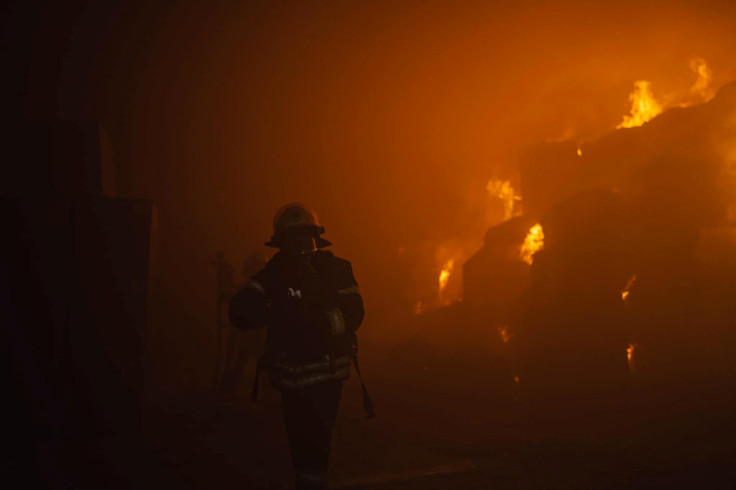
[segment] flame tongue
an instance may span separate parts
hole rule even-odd
[[[662,112],[662,107],[655,99],[650,89],[650,82],[642,80],[634,82],[635,89],[628,98],[632,104],[631,114],[624,117],[623,121],[617,126],[617,129],[637,127],[642,125],[657,116]]]
[[[504,220],[506,221],[510,219],[514,216],[515,207],[515,203],[521,199],[515,192],[514,188],[509,181],[505,181],[492,179],[487,184],[486,188],[490,195],[501,200],[504,207]]]
[[[621,294],[621,296],[622,300],[626,301],[630,294],[630,291],[637,278],[636,274],[634,274],[629,280]]]
[[[450,258],[444,265],[440,273],[439,278],[439,293],[440,297],[441,297],[447,285],[450,276],[454,269],[454,260]]]
[[[635,364],[634,355],[637,344],[636,342],[632,342],[634,343],[630,343],[626,350],[627,356],[627,360],[629,369],[632,374],[635,370]]]
[[[710,86],[712,74],[704,59],[696,58],[690,61],[690,69],[698,76],[689,91],[689,96],[682,93],[677,93],[666,95],[662,98],[664,106],[655,98],[651,90],[649,81],[639,80],[634,83],[634,89],[629,96],[631,104],[630,115],[624,116],[623,120],[616,129],[638,127],[656,117],[666,109],[673,106],[686,107],[697,102],[706,102],[714,97],[714,91]]]
[[[531,227],[521,247],[520,256],[521,259],[528,264],[531,265],[533,261],[533,255],[544,247],[544,233],[541,224],[537,224]]]

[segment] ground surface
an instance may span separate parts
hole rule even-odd
[[[595,417],[586,409],[559,409],[556,413],[512,401],[506,403],[455,393],[450,386],[431,391],[420,381],[398,379],[388,370],[369,368],[369,384],[379,417],[366,421],[361,408],[360,386],[354,378],[347,383],[334,433],[330,472],[333,488],[432,489],[550,489],[689,488],[736,489],[736,418],[727,385],[720,383],[707,395],[664,401],[661,396],[641,392],[634,402],[613,407],[608,413],[598,406]],[[125,444],[107,451],[106,469],[96,468],[107,488],[277,489],[290,489],[292,475],[277,395],[266,389],[257,405],[243,399],[228,407],[219,407],[203,393],[170,393],[153,388],[144,415],[144,440],[135,446]],[[90,488],[100,485],[90,476]]]

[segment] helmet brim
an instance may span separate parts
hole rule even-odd
[[[317,249],[325,248],[333,244],[329,241],[323,238],[315,239],[315,245]],[[272,239],[264,244],[265,246],[273,248],[281,248],[278,241]]]
[[[321,249],[332,245],[331,242],[321,237],[318,233],[324,232],[324,228],[320,227],[316,233],[309,233],[309,235],[313,236],[315,240],[315,245],[317,249]],[[272,236],[270,241],[266,242],[265,245],[272,248],[282,248],[282,243],[281,239],[285,236]]]

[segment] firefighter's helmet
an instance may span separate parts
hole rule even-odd
[[[280,208],[275,215],[273,222],[273,235],[270,241],[264,245],[277,248],[282,248],[287,238],[299,235],[308,235],[314,238],[316,249],[328,247],[331,243],[320,236],[326,230],[319,223],[316,213],[303,203],[289,203]]]

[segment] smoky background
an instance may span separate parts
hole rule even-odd
[[[289,486],[289,458],[277,393],[265,383],[256,405],[249,398],[255,364],[264,342],[263,330],[236,337],[226,321],[227,271],[238,285],[268,257],[273,214],[285,203],[302,200],[316,210],[337,255],[350,260],[367,308],[359,336],[362,368],[379,417],[365,420],[357,376],[346,382],[334,433],[330,477],[335,488],[395,478],[399,488],[547,488],[551,483],[580,488],[733,488],[733,387],[736,352],[736,194],[736,7],[732,2],[628,1],[603,5],[580,1],[401,1],[165,2],[132,3],[8,1],[0,6],[4,154],[0,190],[5,231],[0,266],[0,311],[12,424],[0,455],[0,473],[50,481],[67,476],[85,488],[278,488]]]
[[[548,140],[591,140],[615,128],[630,108],[628,97],[635,80],[646,79],[657,94],[673,94],[691,87],[696,75],[687,66],[693,57],[707,60],[715,89],[736,77],[733,65],[735,6],[722,2],[621,2],[606,6],[580,2],[262,2],[209,4],[186,2],[140,6],[84,3],[9,3],[4,7],[3,50],[8,113],[34,119],[100,119],[114,147],[118,196],[153,198],[158,210],[152,310],[160,377],[173,385],[202,386],[207,383],[214,344],[214,271],[209,262],[220,249],[236,266],[252,252],[265,251],[273,214],[284,202],[304,201],[316,209],[337,254],[351,260],[369,312],[360,336],[372,342],[400,339],[418,301],[435,294],[445,248],[460,250],[465,259],[480,245],[487,228],[504,220],[503,207],[488,195],[487,182],[493,178],[518,184],[518,154],[524,147]],[[449,279],[459,289],[459,262]]]

